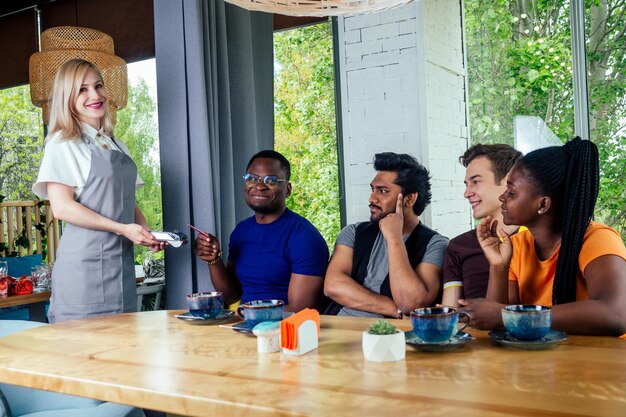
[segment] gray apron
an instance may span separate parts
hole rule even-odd
[[[63,232],[57,252],[52,274],[52,295],[48,318],[51,323],[88,317],[114,314],[137,311],[137,300],[134,266],[133,243],[125,237],[104,231],[87,229],[68,223]],[[124,224],[135,223],[135,184],[137,169],[131,158],[122,151],[98,149],[87,137],[82,136],[91,151],[91,166],[85,185],[77,200],[81,204],[105,217]]]

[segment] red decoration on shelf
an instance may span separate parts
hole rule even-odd
[[[15,285],[15,294],[19,295],[30,294],[33,292],[33,283],[31,279],[27,276],[23,275]]]
[[[16,280],[12,277],[10,276],[7,276],[0,278],[0,296],[7,296],[14,295],[15,293],[15,284]]]

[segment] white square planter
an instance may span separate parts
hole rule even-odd
[[[378,362],[397,361],[405,358],[406,349],[405,340],[405,333],[397,329],[396,333],[387,335],[374,335],[367,332],[368,331],[363,332],[362,346],[364,355],[367,360]]]

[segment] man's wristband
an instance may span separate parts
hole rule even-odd
[[[209,265],[213,265],[220,261],[223,253],[222,254],[222,250],[220,250],[217,255],[217,256],[214,260],[210,261],[207,261],[208,266]]]

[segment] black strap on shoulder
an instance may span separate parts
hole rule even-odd
[[[380,230],[377,222],[365,222],[360,224],[356,227],[355,236],[355,241],[353,249],[353,259],[351,277],[360,284],[363,285],[365,278],[367,275],[367,268],[373,247]]]
[[[353,253],[351,277],[362,285],[367,272],[367,266],[373,245],[379,230],[377,223],[369,222],[365,222],[357,225],[355,233],[355,240],[353,249]],[[326,297],[320,305],[322,309],[320,311],[327,315],[337,315],[343,306],[330,298]],[[357,250],[361,256],[356,256]],[[367,259],[361,259],[365,257]]]

